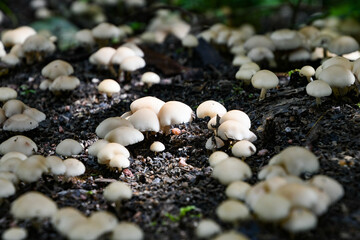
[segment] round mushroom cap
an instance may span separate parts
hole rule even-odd
[[[209,163],[211,167],[214,167],[221,162],[229,157],[230,156],[226,153],[222,151],[216,151],[212,153],[209,157]]]
[[[15,173],[19,179],[25,182],[29,183],[38,181],[42,176],[42,174],[48,171],[48,168],[46,164],[46,158],[40,155],[32,155],[20,163],[16,169]]]
[[[165,150],[165,145],[162,143],[158,141],[153,142],[150,146],[150,150],[154,152],[161,152]]]
[[[306,65],[307,66],[303,66],[300,70],[299,75],[300,73],[300,76],[310,77],[314,75],[315,75],[315,70],[312,66]]]
[[[46,119],[46,115],[42,112],[34,108],[28,108],[24,110],[23,113],[24,114],[28,116],[38,122],[40,122]]]
[[[24,219],[39,218],[39,219],[51,217],[57,212],[57,207],[55,202],[51,199],[40,192],[31,191],[25,193],[12,202],[10,212],[15,219],[19,219],[23,220]]]
[[[38,151],[37,145],[29,138],[21,135],[17,135],[8,139],[0,144],[0,154],[5,154],[9,152],[19,152],[29,156],[33,154]]]
[[[108,201],[113,202],[130,199],[132,196],[132,191],[130,187],[126,184],[123,182],[118,181],[110,183],[104,190],[103,193],[104,198]]]
[[[329,96],[332,94],[332,90],[330,86],[324,81],[320,80],[316,80],[307,84],[306,89],[307,94],[311,96],[319,98],[322,97]]]
[[[119,155],[116,155],[111,159],[109,163],[108,163],[110,167],[117,168],[120,170],[122,170],[124,168],[128,168],[130,166],[130,162],[129,159],[122,154],[117,154]]]
[[[347,69],[352,70],[353,66],[352,62],[351,62],[346,58],[340,56],[336,56],[331,58],[330,58],[323,62],[321,66],[322,67],[321,70],[325,69],[334,65],[338,65],[342,66]]]
[[[220,120],[220,124],[224,123],[225,121],[232,120],[238,121],[241,124],[247,128],[250,129],[251,125],[251,121],[247,114],[244,112],[240,110],[230,110],[222,116]]]
[[[84,164],[80,161],[74,158],[69,158],[63,161],[63,162],[66,167],[65,176],[69,177],[73,177],[81,175],[85,172],[86,169]]]
[[[252,49],[247,53],[247,57],[249,57],[252,61],[256,62],[260,62],[264,60],[268,60],[269,61],[274,59],[274,55],[272,51],[269,49],[265,47],[257,47]]]
[[[142,57],[144,57],[144,53],[136,44],[131,42],[129,42],[122,44],[121,47],[125,47],[129,48],[133,50],[137,56]]]
[[[97,155],[99,165],[100,164],[106,164],[110,162],[112,158],[113,158],[117,155],[123,155],[127,158],[131,157],[129,152],[123,145],[116,143],[108,143],[99,151]]]
[[[75,225],[76,227],[71,228],[66,234],[67,238],[70,240],[94,240],[99,239],[99,237],[103,234],[103,230],[101,226],[94,222],[89,219],[84,220],[86,221],[81,221],[80,223]]]
[[[290,232],[294,233],[311,230],[312,229],[316,227],[317,223],[317,219],[315,215],[310,211],[306,209],[302,208],[296,208],[292,209],[288,217],[285,221],[282,222],[281,227]]]
[[[89,61],[91,64],[104,66],[106,67],[111,63],[111,59],[114,54],[115,54],[116,51],[117,50],[111,47],[103,47],[101,48],[90,56]]]
[[[100,138],[104,138],[108,132],[109,133],[112,130],[118,127],[126,126],[127,127],[134,127],[131,123],[131,122],[121,117],[111,117],[102,121],[97,127],[95,131],[96,135]]]
[[[112,231],[114,229],[118,222],[117,217],[113,214],[107,211],[98,211],[94,212],[90,215],[89,220],[95,223],[99,226],[100,226],[102,230],[101,232],[104,233]]]
[[[21,240],[26,239],[28,235],[26,229],[18,227],[12,227],[10,228],[5,230],[2,235],[2,239],[5,240]]]
[[[0,162],[1,163],[5,162],[6,161],[11,158],[17,158],[23,161],[24,160],[28,157],[24,154],[19,152],[15,152],[15,151],[13,152],[8,152],[1,157]]]
[[[232,63],[233,66],[242,66],[242,65],[253,61],[248,57],[244,55],[236,55],[233,60]]]
[[[104,147],[105,147],[105,145],[109,143],[109,142],[103,139],[99,139],[88,148],[88,154],[92,156],[97,156],[99,151]]]
[[[120,47],[116,49],[116,51],[113,55],[111,59],[111,63],[120,65],[126,58],[133,56],[137,56],[135,52],[131,49],[127,47],[123,46],[120,46]]]
[[[279,165],[267,165],[261,169],[258,174],[258,179],[261,180],[266,179],[266,180],[271,178],[274,177],[284,177],[288,175],[283,167]]]
[[[333,203],[337,201],[342,198],[344,194],[344,190],[342,186],[339,182],[332,178],[324,175],[316,175],[309,180],[309,183],[322,191],[324,191],[330,198],[331,203]]]
[[[195,232],[197,237],[200,238],[204,238],[208,239],[213,236],[221,232],[221,229],[219,225],[214,221],[210,219],[202,219],[196,228]]]
[[[269,222],[273,222],[278,221],[287,217],[290,211],[291,204],[290,203],[287,199],[279,195],[269,193],[271,194],[266,194],[259,199],[252,205],[254,213],[256,214],[259,219],[265,221]]]
[[[144,136],[140,131],[132,127],[122,126],[114,129],[109,132],[105,135],[105,140],[106,140],[113,143],[114,142],[120,144],[124,146],[131,145],[140,142],[144,140]]]
[[[235,157],[249,157],[252,155],[256,152],[256,147],[250,142],[246,140],[242,140],[237,142],[236,142],[231,149],[232,153]]]
[[[224,146],[224,143],[222,139],[216,136],[211,136],[213,137],[208,138],[207,142],[206,140],[205,148],[209,150],[215,150],[220,148]]]
[[[0,179],[0,199],[9,197],[10,196],[14,195],[16,191],[15,188],[14,184],[9,180],[1,178]]]
[[[271,32],[270,38],[274,44],[277,50],[288,50],[295,49],[301,46],[302,44],[302,39],[300,35],[297,31],[288,29],[279,29],[281,30],[277,30],[272,33]]]
[[[140,109],[134,113],[129,117],[129,120],[134,127],[136,129],[140,131],[141,132],[150,131],[155,132],[159,132],[160,128],[160,123],[156,113],[151,109],[147,108],[143,108],[141,109]]]
[[[49,89],[49,90],[54,92],[59,91],[69,91],[73,90],[79,86],[80,85],[80,81],[77,77],[73,76],[59,76],[50,84]]]
[[[288,60],[291,62],[302,61],[306,61],[311,59],[311,54],[308,50],[304,48],[300,48],[293,51],[289,54]]]
[[[246,82],[246,84],[250,83],[252,77],[258,70],[253,69],[249,68],[244,68],[240,67],[240,68],[236,73],[235,78],[239,80],[241,80],[245,82]]]
[[[260,69],[259,65],[257,63],[253,62],[249,62],[244,64],[239,68],[242,69],[251,69],[255,70],[255,72],[259,71]]]
[[[208,100],[203,102],[197,107],[196,112],[196,114],[198,118],[203,118],[208,117],[212,118],[216,116],[216,115],[223,116],[227,111],[225,107],[220,103],[216,101],[212,100]]]
[[[17,158],[13,157],[15,158],[10,158],[5,161],[1,162],[0,167],[0,172],[8,172],[15,173],[18,167],[22,162],[23,161],[18,158]]]
[[[17,93],[14,89],[7,87],[0,87],[0,102],[5,102],[11,99],[13,99],[17,98]]]
[[[216,209],[216,213],[219,218],[220,219],[225,222],[235,222],[239,220],[244,220],[248,218],[249,218],[250,214],[248,207],[246,205],[239,201],[229,199],[231,200],[226,200],[221,203],[220,204]]]
[[[141,240],[144,238],[144,234],[141,228],[140,227],[133,223],[122,221],[124,222],[120,222],[113,230],[112,237],[111,235],[111,240]]]
[[[138,56],[130,56],[132,57],[128,57],[123,60],[120,65],[121,70],[129,72],[135,71],[141,68],[145,67],[146,63],[145,63],[144,59]]]
[[[159,120],[162,127],[168,126],[176,124],[180,124],[188,122],[191,122],[193,118],[193,112],[191,108],[187,105],[184,103],[177,101],[167,101],[161,108],[158,114]]]
[[[316,156],[310,151],[305,148],[297,146],[291,146],[283,150],[278,154],[271,158],[269,165],[278,165],[283,166],[286,171],[290,174],[297,176],[304,172],[316,172],[319,168],[319,162]]]
[[[119,29],[114,25],[110,23],[104,22],[103,22],[94,27],[91,31],[94,38],[101,39],[108,39],[117,38],[119,37],[121,33]]]
[[[19,181],[18,177],[12,172],[8,171],[1,171],[1,168],[0,170],[0,179],[8,180],[9,181],[15,185],[17,185]],[[0,164],[1,166],[1,162]]]
[[[7,31],[2,35],[1,40],[6,47],[8,47],[12,46],[16,44],[23,44],[28,37],[36,34],[36,31],[32,28],[28,26],[22,26],[15,29]]]
[[[91,46],[95,45],[95,41],[93,36],[91,30],[87,29],[83,29],[78,31],[77,31],[75,35],[75,39],[79,45]]]
[[[25,53],[30,52],[43,52],[48,53],[50,54],[54,52],[56,48],[55,46],[50,40],[43,36],[39,34],[34,34],[36,35],[32,35],[27,38],[26,39],[22,45],[23,49]]]
[[[20,59],[25,57],[22,46],[23,45],[17,44],[13,46],[10,50],[9,54],[14,55],[18,58]]]
[[[247,191],[252,187],[247,183],[243,181],[234,181],[228,185],[225,191],[226,196],[231,199],[241,200],[245,200]]]
[[[237,158],[234,157],[230,157],[226,159],[215,165],[212,175],[214,178],[219,180],[221,184],[227,185],[235,181],[243,180],[244,179],[249,178],[253,175],[252,174],[250,167],[244,162]]]
[[[38,128],[38,122],[27,115],[23,114],[17,114],[13,115],[9,118],[3,123],[3,130],[7,131],[20,132],[28,131],[36,128],[37,126]]]
[[[141,78],[141,82],[149,84],[155,84],[160,83],[160,79],[159,75],[153,72],[147,72],[143,74]]]
[[[256,140],[256,136],[247,128],[247,126],[242,125],[239,121],[233,120],[228,120],[222,123],[221,123],[218,129],[218,135],[221,139],[226,140],[230,139],[237,140],[247,140],[252,141]]]
[[[359,45],[358,43],[353,37],[349,36],[341,36],[332,40],[329,45],[328,48],[329,51],[338,55],[348,54],[349,53],[359,50]]]
[[[131,112],[134,113],[138,110],[142,108],[149,108],[153,110],[156,114],[158,114],[161,108],[165,103],[165,102],[155,97],[151,96],[147,96],[138,99],[132,102],[130,105]]]
[[[242,234],[232,230],[233,231],[228,231],[220,234],[216,236],[213,240],[250,240],[246,236]]]
[[[52,61],[48,64],[42,69],[41,74],[46,78],[53,79],[53,80],[60,76],[66,76],[71,75],[74,71],[73,67],[67,62],[63,60],[58,60],[60,59]]]
[[[262,35],[254,35],[247,39],[244,44],[244,49],[247,51],[249,51],[254,48],[259,47],[264,47],[272,51],[275,50],[275,46],[271,39],[269,37]]]
[[[285,198],[290,201],[291,205],[291,207],[303,207],[309,209],[310,209],[317,204],[318,200],[319,200],[318,193],[314,187],[300,183],[288,183],[276,189],[275,193]]]
[[[186,35],[184,38],[183,38],[181,42],[182,42],[182,46],[186,47],[191,48],[197,47],[199,44],[197,37],[191,34]]]
[[[4,55],[6,56],[1,57],[1,62],[5,63],[9,67],[13,67],[19,64],[20,64],[20,59],[15,55],[10,53],[8,54]]]
[[[21,114],[24,110],[28,108],[28,106],[21,101],[16,99],[13,99],[6,101],[2,108],[4,110],[5,114],[5,116],[9,118],[10,117],[13,115],[17,114]]]
[[[336,87],[343,88],[352,85],[355,81],[355,77],[351,71],[342,66],[337,65],[333,65],[323,70],[322,70],[319,76],[319,80],[322,80],[329,84],[332,87]]]
[[[276,87],[278,85],[279,81],[278,77],[272,72],[268,70],[261,70],[257,72],[256,72],[251,79],[251,84],[252,82],[253,87],[260,89],[265,88],[263,89],[268,89]]]
[[[53,226],[61,235],[66,236],[69,231],[77,225],[87,221],[87,219],[85,215],[77,209],[72,207],[66,207],[59,209],[53,216],[52,215],[51,222]]]
[[[59,143],[56,148],[56,153],[60,155],[67,156],[76,155],[80,153],[83,149],[83,148],[80,143],[75,140],[71,139],[65,139]]]
[[[60,157],[56,156],[52,155],[54,156],[50,156],[46,157],[46,165],[50,172],[51,173],[55,175],[61,175],[65,173],[66,171],[66,167],[63,161]]]

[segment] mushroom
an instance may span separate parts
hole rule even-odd
[[[29,183],[38,181],[42,176],[42,174],[48,171],[48,168],[46,162],[46,158],[40,155],[32,155],[20,163],[16,169],[15,173],[19,179],[25,182]]]
[[[121,93],[120,92],[121,89],[120,86],[115,80],[111,79],[105,79],[99,83],[98,88],[99,93],[106,94],[106,96],[110,98],[115,94]]]
[[[120,46],[120,47],[116,49],[115,53],[113,54],[111,58],[109,67],[114,76],[116,76],[120,77],[121,73],[121,69],[120,66],[121,64],[126,58],[134,56],[137,56],[135,52],[131,49],[127,47],[123,46]],[[115,72],[113,65],[117,65],[119,66],[118,73]]]
[[[247,39],[244,43],[243,47],[248,53],[251,49],[259,47],[264,47],[272,51],[276,50],[275,49],[275,46],[271,39],[269,37],[262,35],[254,35]]]
[[[88,149],[88,154],[92,156],[97,156],[98,152],[104,147],[105,147],[105,145],[109,143],[109,142],[103,139],[99,139],[99,140],[92,144]]]
[[[241,202],[236,200],[224,200],[216,209],[216,214],[219,218],[221,220],[224,222],[236,222],[240,220],[244,220],[249,218],[250,214],[250,212],[247,206]]]
[[[5,102],[12,99],[16,99],[17,97],[17,93],[14,89],[7,87],[0,87],[0,100],[1,102]]]
[[[86,221],[81,221],[80,223],[75,225],[76,227],[71,228],[66,234],[67,238],[70,240],[95,240],[97,239],[101,236],[103,232],[103,228],[95,222],[92,221],[88,219],[84,220]]]
[[[111,240],[141,240],[144,238],[144,234],[141,228],[135,224],[130,222],[128,222],[122,221],[124,222],[120,222],[118,225],[117,224],[113,230],[111,237]]]
[[[261,89],[261,93],[259,98],[259,102],[260,101],[265,99],[267,89],[273,88],[277,86],[279,82],[279,80],[277,76],[272,72],[268,70],[261,70],[257,72],[256,72],[251,79],[252,86],[258,89]]]
[[[223,115],[220,120],[220,124],[221,124],[229,120],[233,120],[238,122],[242,125],[248,129],[250,129],[251,125],[251,121],[248,115],[244,112],[240,110],[230,110]]]
[[[214,238],[212,239],[215,240],[250,240],[246,236],[233,230],[231,230],[226,232],[225,232],[218,235]]]
[[[359,51],[359,44],[353,37],[349,36],[340,36],[334,39],[329,43],[328,50],[331,52],[341,56],[342,55],[357,51],[358,49]]]
[[[315,74],[315,70],[312,66],[306,65],[307,66],[303,66],[300,70],[299,74],[302,78],[304,75],[309,83],[312,81],[311,77]]]
[[[232,65],[235,66],[242,66],[242,65],[253,61],[248,57],[244,55],[237,55],[233,58]]]
[[[44,67],[42,69],[41,74],[46,78],[53,80],[60,76],[67,76],[71,75],[74,71],[73,67],[67,62],[63,60],[58,59],[49,63]]]
[[[307,94],[316,98],[316,104],[318,107],[321,103],[321,97],[330,96],[332,92],[332,90],[330,86],[325,81],[321,80],[314,80],[316,81],[309,82],[306,87],[306,90]]]
[[[2,202],[3,197],[4,198],[6,198],[11,196],[15,194],[16,191],[15,188],[14,184],[9,180],[1,178],[0,179],[0,206]]]
[[[208,239],[213,236],[221,232],[221,229],[219,225],[214,221],[210,219],[202,219],[198,224],[198,225],[195,230],[195,233],[198,238],[203,239]]]
[[[282,228],[292,233],[296,233],[310,230],[316,227],[317,223],[317,219],[315,215],[310,211],[306,209],[302,208],[296,208],[292,209],[287,219],[284,220],[281,224]]]
[[[250,85],[252,76],[257,72],[257,70],[250,68],[244,68],[240,67],[240,68],[236,73],[235,78],[242,81],[246,86],[249,85]]]
[[[232,146],[231,150],[233,155],[236,157],[242,158],[242,160],[245,160],[246,157],[250,157],[252,155],[256,152],[256,147],[250,142],[246,140],[242,140],[237,142]]]
[[[60,209],[52,216],[51,221],[51,222],[53,226],[61,235],[66,236],[73,227],[74,229],[77,225],[87,221],[87,220],[86,216],[77,209],[72,207],[65,207]]]
[[[56,47],[55,46],[50,40],[43,36],[38,34],[37,34],[27,37],[22,46],[26,59],[27,64],[32,64],[34,61],[35,58],[38,62],[41,62],[45,56],[51,54],[55,51]]]
[[[83,148],[80,143],[73,139],[65,139],[59,143],[56,148],[56,153],[60,155],[66,156],[77,155],[83,150]]]
[[[114,55],[116,51],[114,48],[110,47],[102,47],[94,53],[89,57],[89,62],[92,64],[97,65],[97,67],[103,66],[102,67],[106,69],[107,69],[110,64],[112,56]]]
[[[160,79],[159,75],[155,74],[157,73],[151,72],[147,72],[143,74],[141,78],[141,82],[143,82],[149,89],[153,84],[157,84],[160,83]]]
[[[52,217],[57,211],[57,207],[55,202],[51,199],[43,194],[39,192],[34,191],[30,191],[25,193],[12,202],[10,212],[14,218],[22,220],[36,218],[40,219]],[[31,208],[28,206],[31,205]]]
[[[134,127],[136,129],[140,131],[141,132],[146,132],[146,134],[149,132],[159,132],[160,128],[160,123],[157,114],[151,109],[147,108],[144,108],[140,109],[134,113],[129,117],[129,120]]]
[[[108,143],[99,151],[97,155],[99,165],[100,164],[108,164],[111,160],[113,158],[117,155],[123,155],[128,158],[130,157],[130,153],[129,152],[123,145],[116,143]]]
[[[142,108],[149,108],[153,110],[156,114],[158,114],[160,110],[165,103],[165,102],[155,97],[151,96],[148,96],[144,97],[137,99],[130,104],[130,108],[132,113],[134,113],[138,110]]]
[[[89,220],[99,226],[101,230],[101,234],[103,234],[112,231],[116,226],[118,222],[117,218],[111,213],[107,211],[98,211],[94,212],[90,215]]]
[[[17,135],[8,139],[0,144],[0,154],[5,154],[9,152],[19,152],[29,156],[33,154],[38,151],[37,145],[29,138],[21,135]]]
[[[131,199],[132,195],[132,191],[130,187],[126,184],[122,182],[118,181],[110,183],[106,188],[105,186],[104,190],[103,195],[106,200],[110,202],[114,202],[115,204],[116,211],[119,212],[120,210],[121,205],[121,201]]]
[[[62,175],[65,174],[66,170],[66,167],[61,158],[56,156],[50,156],[46,157],[46,165],[49,170],[50,173],[53,174],[56,181],[58,180],[57,177],[58,175]]]
[[[176,124],[180,124],[188,122],[191,122],[193,119],[193,112],[191,108],[187,105],[184,103],[177,101],[167,101],[161,108],[158,114],[158,116],[160,123],[161,128],[165,131],[167,131],[167,128],[170,128],[170,126]]]
[[[265,179],[265,180],[269,179],[273,177],[284,177],[288,175],[286,171],[282,166],[278,165],[267,165],[261,169],[258,174],[258,179],[261,180]]]
[[[32,28],[28,26],[20,26],[22,27],[15,28],[15,29],[4,32],[4,33],[1,38],[2,43],[7,47],[10,47],[16,44],[23,44],[27,38],[31,36],[36,34],[36,31]]]
[[[80,161],[74,158],[69,158],[63,161],[63,162],[66,167],[65,175],[64,180],[66,182],[70,180],[72,178],[81,175],[85,172],[86,169],[84,164]]]
[[[153,152],[158,153],[156,152],[161,152],[165,150],[165,145],[162,143],[158,141],[153,142],[150,146],[150,150]]]
[[[110,141],[108,142],[115,143],[113,142],[120,144],[124,146],[131,145],[140,142],[144,140],[144,136],[140,131],[132,127],[122,126],[114,129],[109,132],[105,135],[105,140]]]
[[[290,211],[291,206],[290,201],[280,195],[269,193],[271,194],[266,194],[257,200],[252,206],[254,212],[259,219],[263,221],[272,222],[276,222],[281,220],[287,217]]]
[[[224,146],[225,145],[222,139],[216,136],[211,136],[213,137],[208,138],[207,142],[206,140],[205,148],[209,150],[215,150],[220,148]]]
[[[28,106],[21,101],[16,99],[12,99],[7,101],[6,101],[2,108],[4,110],[5,116],[9,118],[10,117],[13,115],[17,114],[21,114],[25,109],[29,108]]]
[[[214,167],[221,162],[229,157],[230,156],[226,153],[222,151],[216,151],[212,153],[209,157],[209,163],[211,167]]]
[[[133,50],[137,56],[142,57],[144,57],[144,52],[133,42],[127,42],[123,44],[122,43],[121,47],[125,47],[129,48]]]
[[[95,44],[95,40],[92,34],[91,30],[87,29],[84,29],[77,31],[75,35],[75,39],[78,45],[84,47],[86,48],[84,49],[90,50]]]
[[[231,140],[229,139],[236,140],[244,140],[255,141],[256,137],[246,126],[242,125],[239,121],[233,120],[228,120],[222,123],[221,123],[219,127],[218,128],[217,133],[220,138],[224,140]]]
[[[187,34],[184,38],[183,37],[181,42],[183,47],[188,48],[188,56],[191,58],[193,55],[193,48],[197,47],[199,44],[197,37],[191,34]]]
[[[28,116],[38,122],[40,122],[46,119],[46,115],[42,112],[34,108],[28,108],[23,111],[23,114]]]
[[[119,172],[120,171],[124,168],[128,168],[130,166],[130,162],[128,158],[128,157],[125,156],[121,154],[117,154],[112,158],[108,164],[110,167],[114,168],[118,168]]]
[[[228,185],[225,191],[226,196],[231,199],[241,200],[245,200],[247,191],[252,187],[247,183],[243,181],[234,181]]]
[[[212,177],[219,180],[221,184],[227,185],[235,181],[241,180],[252,177],[252,173],[250,167],[244,162],[234,157],[230,157],[225,159],[219,163],[215,165],[212,175]]]
[[[334,94],[336,97],[343,96],[345,95],[347,91],[346,87],[348,87],[355,83],[355,77],[352,72],[348,69],[342,66],[338,65],[333,65],[331,66],[323,69],[319,75],[319,80],[322,80],[329,84],[332,89]]]
[[[290,50],[295,49],[301,46],[303,42],[302,43],[302,39],[300,35],[297,31],[288,29],[280,29],[275,31],[270,34],[270,38],[275,46],[276,50]]]
[[[344,194],[344,190],[342,186],[339,182],[334,179],[324,175],[316,175],[309,180],[308,183],[325,192],[330,198],[331,203],[333,203],[337,201],[342,198]]]
[[[199,118],[203,118],[208,117],[212,118],[216,116],[216,115],[223,116],[227,111],[225,107],[220,103],[216,101],[212,100],[208,100],[203,102],[197,107],[196,112],[196,116]]]
[[[37,126],[38,128],[38,122],[27,115],[23,114],[17,114],[13,115],[9,118],[3,123],[3,130],[7,131],[20,132],[28,131],[36,128]]]
[[[28,234],[26,230],[26,229],[18,227],[12,227],[10,228],[5,230],[2,235],[2,239],[5,240],[22,240],[27,238]]]
[[[109,133],[112,130],[118,127],[125,126],[134,128],[130,121],[127,120],[121,117],[111,117],[102,121],[97,127],[95,131],[96,135],[100,138],[104,138],[108,132]]]
[[[68,91],[74,90],[76,88],[80,85],[80,81],[77,77],[73,76],[59,76],[48,86],[49,90],[53,92],[56,95],[61,95],[63,92]]]
[[[6,171],[0,171],[0,179],[8,180],[9,181],[15,185],[17,185],[19,181],[18,177],[12,172]],[[1,162],[0,165],[1,167]]]
[[[114,25],[110,23],[104,22],[103,22],[94,27],[91,31],[94,38],[100,48],[105,46],[108,45],[108,44],[110,40],[119,38],[121,34],[120,30]]]
[[[144,59],[138,56],[131,56],[126,58],[121,62],[120,67],[120,69],[125,72],[125,76],[124,79],[126,83],[130,82],[131,78],[131,76],[130,72],[133,72],[144,67],[145,67],[146,63],[145,63]]]
[[[8,54],[4,55],[6,56],[1,57],[1,62],[5,63],[9,68],[11,68],[15,67],[15,66],[20,64],[20,59],[15,55],[10,53]]]

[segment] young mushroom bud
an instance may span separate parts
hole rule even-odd
[[[304,75],[309,83],[312,81],[311,78],[314,74],[315,76],[315,69],[311,66],[303,66],[300,70],[299,74],[302,78]]]

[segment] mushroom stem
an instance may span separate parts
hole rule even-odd
[[[320,97],[316,97],[316,105],[319,106],[321,105],[321,101]]]
[[[124,82],[126,83],[130,83],[131,81],[131,72],[127,71],[125,71],[124,74],[125,74],[124,78]]]
[[[312,80],[311,76],[306,76],[308,82],[310,83]]]
[[[109,45],[109,43],[108,39],[100,39],[96,38],[95,40],[99,47],[100,48],[104,47]]]
[[[188,57],[191,58],[192,58],[193,54],[193,49],[192,48],[188,48]]]
[[[37,62],[42,62],[43,58],[43,56],[41,52],[35,52],[35,55]]]
[[[339,88],[337,87],[332,87],[332,91],[335,97],[335,98],[339,98],[340,96]]]
[[[115,202],[115,211],[118,216],[120,216],[120,210],[122,206],[121,200],[120,199],[116,201]]]
[[[114,77],[117,77],[118,76],[112,64],[110,62],[108,67],[111,73]]]
[[[266,95],[267,89],[263,88],[262,87],[260,95],[259,100],[260,101],[264,100]]]

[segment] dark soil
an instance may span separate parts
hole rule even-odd
[[[56,145],[65,138],[73,138],[82,143],[85,149],[77,158],[85,164],[87,169],[85,174],[69,183],[56,182],[52,176],[44,176],[41,181],[33,184],[20,184],[16,194],[3,202],[0,209],[0,233],[9,227],[17,225],[24,227],[29,231],[29,239],[62,239],[48,221],[41,222],[39,226],[30,221],[15,221],[9,212],[11,202],[25,192],[32,190],[40,191],[55,200],[59,207],[72,206],[87,214],[99,210],[107,210],[116,214],[114,206],[106,202],[102,196],[103,188],[116,179],[126,182],[133,188],[134,197],[123,204],[118,219],[137,223],[144,231],[147,239],[194,239],[194,229],[200,219],[204,217],[216,220],[224,230],[235,227],[221,222],[216,218],[215,209],[225,197],[224,191],[225,187],[211,177],[211,169],[208,163],[209,152],[205,149],[205,142],[213,134],[207,128],[207,119],[195,119],[192,123],[175,126],[183,130],[181,135],[168,135],[158,134],[128,148],[131,153],[131,165],[128,171],[115,171],[98,164],[96,158],[88,155],[86,149],[98,139],[94,130],[100,122],[108,117],[119,116],[128,111],[130,103],[137,98],[150,95],[158,97],[164,101],[177,100],[186,103],[194,110],[202,102],[211,99],[221,102],[228,110],[239,109],[248,114],[252,122],[251,130],[259,137],[255,144],[258,150],[267,150],[265,155],[255,155],[246,159],[253,172],[253,178],[248,181],[252,184],[257,183],[256,176],[260,168],[267,164],[270,158],[288,146],[306,146],[319,158],[321,167],[319,173],[332,177],[341,183],[345,189],[345,195],[340,201],[329,207],[328,212],[319,217],[317,229],[293,236],[275,225],[262,223],[256,220],[243,221],[235,228],[252,239],[331,239],[360,239],[360,162],[360,108],[356,105],[360,99],[353,94],[343,99],[325,98],[321,106],[316,107],[314,98],[307,95],[305,90],[306,80],[295,76],[290,81],[280,69],[275,69],[281,81],[278,89],[270,90],[265,101],[258,102],[259,91],[250,87],[244,87],[234,78],[237,68],[231,66],[230,58],[222,53],[223,60],[205,65],[199,49],[192,58],[188,58],[185,51],[177,51],[180,43],[170,37],[162,46],[143,46],[165,56],[170,57],[180,64],[179,71],[174,71],[169,75],[163,75],[166,67],[147,60],[147,66],[139,72],[132,75],[132,84],[121,83],[121,94],[109,99],[98,93],[96,79],[112,78],[110,72],[91,66],[88,61],[89,54],[80,49],[63,53],[57,53],[42,63],[29,66],[22,65],[1,76],[1,86],[10,86],[18,91],[21,101],[44,112],[48,118],[36,129],[22,134],[32,138],[39,148],[38,154],[47,155],[54,154]],[[42,79],[41,68],[53,59],[63,59],[69,61],[75,69],[75,74],[82,82],[77,90],[64,96],[54,96],[50,91],[41,91],[38,87]],[[140,73],[153,70],[162,76],[161,84],[147,88],[139,84]],[[166,149],[163,153],[155,154],[149,150],[149,146],[155,139],[165,143]],[[196,207],[179,220],[173,221],[169,215],[178,216],[181,207],[194,206]],[[15,134],[0,130],[0,142],[4,141]],[[302,179],[308,179],[312,175],[306,174]],[[24,90],[24,85],[35,92]],[[187,165],[179,164],[185,158]]]

